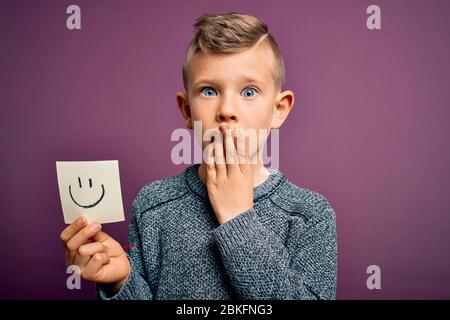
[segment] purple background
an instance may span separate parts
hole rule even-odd
[[[154,1],[2,1],[0,7],[0,192],[0,298],[95,299],[93,284],[83,281],[81,290],[67,290],[63,248],[58,237],[64,226],[56,178],[55,160],[119,160],[124,205],[128,222],[107,225],[103,228],[122,243],[126,242],[131,203],[141,187],[155,179],[177,174],[186,168],[171,164],[170,152],[175,143],[170,141],[171,131],[184,125],[176,105],[175,93],[182,89],[181,66],[187,46],[193,35],[192,21],[204,12],[242,11],[263,19],[279,43],[287,66],[287,88],[296,92],[296,104],[280,133],[280,170],[297,185],[317,191],[327,197],[336,211],[338,232],[338,299],[450,298],[449,216],[450,200],[449,104],[450,100],[450,1]],[[382,9],[382,30],[371,31],[366,28],[366,7],[375,2]],[[77,3],[81,8],[82,31],[69,31],[66,27],[66,7]],[[366,268],[373,263],[381,267],[381,290],[368,290]]]

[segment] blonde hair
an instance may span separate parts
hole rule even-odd
[[[220,54],[236,52],[249,48],[259,43],[265,43],[269,45],[272,50],[275,62],[274,67],[273,74],[276,90],[282,90],[285,80],[285,68],[283,59],[277,43],[273,37],[268,32],[268,28],[266,24],[260,20],[250,15],[243,14],[236,12],[229,12],[221,14],[204,14],[197,19],[193,25],[197,31],[188,48],[183,65],[183,82],[185,90],[188,91],[188,74],[189,62],[196,53],[200,51],[205,53]]]

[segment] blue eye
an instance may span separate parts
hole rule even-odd
[[[247,97],[254,97],[256,94],[256,90],[253,88],[247,88],[242,92],[244,92],[244,96]],[[251,94],[248,94],[249,93]]]
[[[210,87],[205,87],[201,89],[201,92],[204,93],[205,96],[212,96],[212,93],[213,95],[215,91],[216,90]]]
[[[215,89],[211,87],[205,87],[201,88],[201,93],[208,97],[214,96],[217,93]],[[243,92],[245,97],[250,98],[255,96],[257,91],[253,88],[249,87],[243,90]]]

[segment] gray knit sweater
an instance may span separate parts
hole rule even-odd
[[[254,207],[222,225],[218,224],[208,198],[207,189],[198,176],[198,164],[194,164],[178,175],[153,182],[143,187],[134,201],[128,236],[130,247],[128,254],[132,268],[129,278],[120,291],[111,297],[105,287],[97,285],[97,294],[99,299],[184,299],[188,300],[209,299],[335,299],[337,262],[337,253],[335,213],[327,199],[318,193],[292,184],[278,169],[269,169],[271,174],[266,181],[254,188]]]

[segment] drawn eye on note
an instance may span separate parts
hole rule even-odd
[[[58,185],[64,218],[65,223],[69,224],[76,220],[79,216],[83,215],[90,221],[96,221],[100,223],[106,223],[124,221],[124,215],[120,183],[118,160],[108,160],[106,161],[57,161],[56,164]]]
[[[72,186],[70,183],[69,188],[69,194],[73,202],[78,206],[82,208],[92,208],[94,207],[101,202],[104,197],[105,193],[105,189],[103,184],[101,184],[101,194],[99,198],[94,203],[90,204],[80,204],[77,200],[76,201],[72,192]],[[80,189],[82,189],[83,188],[81,179],[82,178],[78,177],[78,184]],[[92,189],[92,180],[93,179],[89,178],[89,188]],[[86,186],[85,185],[85,190],[80,191],[83,192],[92,192],[92,190],[87,190]]]

